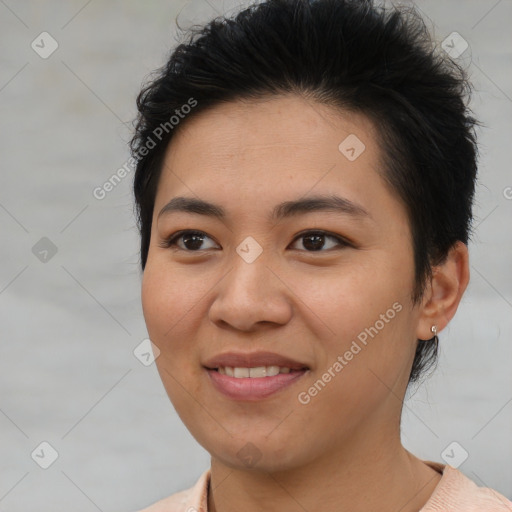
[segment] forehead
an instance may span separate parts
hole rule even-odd
[[[317,145],[322,138],[322,149],[336,159],[340,156],[338,145],[350,135],[357,135],[371,152],[376,150],[377,133],[371,121],[361,113],[348,112],[295,95],[269,96],[258,100],[239,100],[214,106],[184,121],[168,148],[175,158],[181,157],[180,148],[189,142],[201,147],[207,147],[211,154],[227,157],[240,155],[248,152],[279,148],[280,146],[295,147],[294,152],[312,154],[312,145]],[[198,152],[187,157],[201,156]]]
[[[383,171],[377,131],[369,119],[361,114],[345,112],[295,95],[270,97],[261,100],[235,101],[215,106],[183,122],[167,149],[156,198],[155,212],[174,196],[192,196],[218,203],[228,203],[242,211],[244,206],[254,211],[265,206],[269,209],[279,202],[313,194],[325,195],[335,193],[355,202],[378,206],[378,197],[389,193],[379,173]]]

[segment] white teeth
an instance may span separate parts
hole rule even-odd
[[[219,367],[218,372],[223,375],[238,378],[260,378],[276,376],[281,373],[286,374],[290,373],[291,369],[286,367],[272,366],[262,366],[253,368],[239,367]]]
[[[246,378],[250,376],[250,369],[248,368],[242,368],[237,367],[233,368],[234,375],[233,376],[237,378]]]
[[[267,372],[267,376],[274,376],[279,374],[279,367],[277,366],[270,366],[266,367]]]
[[[266,367],[262,366],[262,367],[249,368],[249,376],[252,378],[257,378],[266,377],[267,375],[266,371]]]

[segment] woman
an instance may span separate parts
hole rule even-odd
[[[492,489],[480,488],[455,468],[417,458],[400,444],[400,420],[405,390],[436,361],[439,334],[453,318],[469,280],[468,248],[477,165],[476,124],[465,103],[470,87],[463,69],[435,50],[420,17],[409,10],[382,10],[366,0],[269,0],[246,9],[233,19],[217,19],[200,29],[176,49],[161,72],[138,96],[139,119],[131,147],[137,165],[134,187],[141,236],[142,304],[150,338],[159,351],[157,366],[170,399],[190,433],[211,455],[211,465],[193,488],[151,505],[146,511],[357,511],[512,510],[512,503]]]

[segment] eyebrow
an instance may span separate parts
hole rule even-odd
[[[324,211],[329,211],[349,215],[355,218],[359,218],[363,219],[371,216],[367,210],[362,206],[347,199],[335,195],[327,196],[320,195],[292,201],[286,201],[275,206],[269,217],[269,221],[277,221],[282,219],[315,212]],[[226,211],[221,206],[196,198],[182,197],[178,196],[170,200],[159,212],[158,217],[175,212],[180,212],[203,215],[223,220],[227,217]]]

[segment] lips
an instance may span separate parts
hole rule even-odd
[[[276,366],[282,368],[290,368],[290,370],[300,370],[309,369],[307,365],[298,361],[292,359],[275,353],[268,352],[246,353],[248,354],[231,352],[229,353],[221,354],[207,360],[203,365],[208,369],[215,369],[228,367],[235,368],[251,368]]]
[[[290,386],[306,374],[309,370],[308,366],[298,361],[271,352],[259,352],[250,354],[234,353],[221,354],[206,361],[204,366],[215,389],[230,399],[249,401],[262,400]]]

